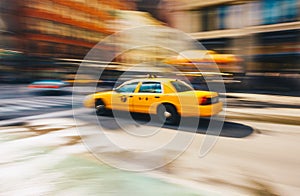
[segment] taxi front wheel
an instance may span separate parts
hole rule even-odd
[[[176,109],[173,105],[167,104],[163,104],[165,105],[161,105],[158,107],[157,116],[159,121],[165,124],[174,125],[179,123],[180,117]]]
[[[101,100],[96,100],[95,106],[96,112],[97,115],[102,116],[100,115],[105,115],[107,114],[107,110],[105,106],[105,103]]]

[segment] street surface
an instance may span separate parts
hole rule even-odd
[[[26,85],[4,85],[0,87],[1,92],[0,97],[0,120],[5,120],[20,117],[29,116],[58,111],[60,111],[72,108],[72,88],[70,87],[67,92],[51,93],[39,92],[33,91],[27,88],[26,89]],[[79,94],[78,97],[73,99],[74,105],[80,104],[78,98],[81,99]]]
[[[157,136],[142,138],[129,135],[120,128],[112,116],[105,116],[100,118],[101,127],[111,131],[104,131],[96,124],[92,123],[93,112],[88,109],[82,108],[81,101],[85,95],[80,93],[74,94],[72,107],[72,94],[68,93],[58,96],[33,94],[21,85],[16,86],[2,86],[0,98],[0,140],[1,154],[0,169],[1,174],[0,185],[0,195],[174,195],[297,195],[300,191],[300,134],[299,130],[300,118],[300,97],[240,93],[227,93],[227,100],[226,119],[220,135],[213,149],[205,157],[199,157],[199,152],[209,123],[207,119],[200,120],[196,135],[190,146],[174,161],[162,167],[145,172],[131,172],[112,167],[102,162],[96,155],[103,153],[117,161],[121,162],[126,159],[125,165],[141,167],[164,160],[173,153],[167,149],[151,157],[135,157],[127,151],[114,152],[106,144],[99,141],[93,149],[89,149],[85,141],[94,140],[105,132],[106,135],[118,141],[120,145],[137,150],[143,150],[145,146],[152,147],[159,146],[179,131],[185,135],[190,135],[189,129],[177,130],[178,126],[163,126]],[[137,121],[142,129],[157,129],[156,124],[147,124],[147,118],[142,116],[136,116]],[[80,114],[80,118],[74,119],[73,112]]]

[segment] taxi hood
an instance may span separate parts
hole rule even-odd
[[[97,92],[93,94],[95,98],[96,97],[110,95],[115,91],[109,90],[111,91],[105,91]]]

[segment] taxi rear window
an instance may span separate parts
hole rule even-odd
[[[178,92],[193,91],[193,88],[186,84],[180,81],[171,81],[171,83],[176,90]]]

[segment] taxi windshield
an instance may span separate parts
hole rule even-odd
[[[115,89],[116,92],[123,93],[130,93],[134,92],[134,91],[136,88],[139,82],[134,82],[132,83],[128,83],[121,85]]]
[[[193,91],[194,89],[192,87],[185,83],[180,81],[171,81],[171,83],[176,90],[178,92]]]

